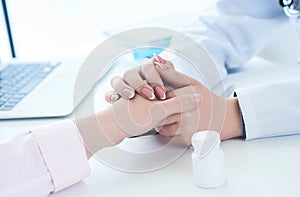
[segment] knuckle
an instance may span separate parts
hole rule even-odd
[[[159,75],[155,68],[153,64],[144,64],[142,67],[142,72],[146,77],[146,75],[154,77],[158,77]]]
[[[152,83],[154,85],[163,85],[162,81],[159,74],[153,65],[154,64],[145,64],[144,66],[143,64],[142,71],[143,75],[147,78],[148,83]]]
[[[111,86],[114,88],[115,87],[121,82],[122,78],[120,76],[116,76],[112,78],[111,81]]]
[[[136,75],[137,73],[137,71],[133,69],[129,69],[131,70],[127,70],[124,74],[123,76],[125,80],[128,79],[132,78],[131,77]]]
[[[140,92],[143,87],[147,87],[147,88],[151,89],[151,87],[149,87],[147,81],[143,81],[139,83],[134,86],[134,89],[139,92]]]
[[[146,63],[145,63],[141,65],[143,73],[144,72],[150,71],[153,72],[154,68],[154,66],[152,62],[148,62]]]

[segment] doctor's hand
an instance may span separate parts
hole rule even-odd
[[[160,134],[167,136],[173,136],[184,144],[190,145],[192,135],[197,132],[205,130],[211,130],[220,131],[221,139],[224,140],[242,136],[242,126],[239,107],[237,98],[227,99],[217,96],[202,84],[196,80],[185,75],[175,70],[171,66],[171,69],[166,69],[156,68],[165,84],[171,85],[174,90],[169,91],[167,94],[167,98],[173,98],[187,94],[200,94],[201,98],[197,109],[182,113],[173,115],[167,118],[157,129]]]

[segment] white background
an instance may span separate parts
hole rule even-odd
[[[96,45],[103,39],[102,35],[102,31],[106,29],[116,28],[120,28],[135,22],[147,20],[154,17],[164,16],[176,12],[198,12],[202,10],[204,0],[166,0],[162,1],[154,0],[149,1],[139,0],[129,0],[125,1],[119,0],[88,0],[86,1],[80,0],[9,0],[7,2],[9,9],[16,47],[16,52],[19,57],[26,57],[55,56],[68,51],[72,52],[88,45]]]
[[[194,16],[202,14],[213,7],[208,5],[208,3],[212,4],[215,0],[127,0],[125,1],[119,0],[22,0],[7,0],[15,43],[16,53],[19,58],[47,58],[74,55],[92,50],[96,46],[104,39],[102,31],[107,30],[116,29],[119,31],[128,27],[153,26],[162,26],[175,29],[185,24],[184,21],[189,20]],[[272,42],[269,46],[259,54],[264,57],[278,63],[293,62],[300,58],[300,45],[295,33],[291,29],[290,25],[286,25],[284,29]],[[10,54],[3,52],[3,48],[7,48],[4,41],[3,31],[0,31],[0,53],[3,57],[7,58]],[[293,43],[292,47],[289,43]]]

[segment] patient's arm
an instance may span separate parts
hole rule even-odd
[[[140,135],[158,126],[158,124],[169,116],[176,114],[193,110],[198,106],[200,95],[192,93],[181,96],[168,99],[164,101],[150,101],[138,95],[132,100],[121,99],[105,110],[93,116],[78,120],[75,121],[78,128],[85,143],[85,145],[89,158],[99,150],[107,146],[111,146],[119,143],[126,137]]]

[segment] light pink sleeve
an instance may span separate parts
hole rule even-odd
[[[90,169],[86,155],[84,146],[82,142],[81,137],[75,124],[71,120],[67,120],[47,125],[33,129],[29,132],[20,134],[10,141],[0,145],[0,197],[23,196],[39,197],[48,196],[51,192],[56,192],[78,182],[86,177],[90,174]]]
[[[51,125],[47,125],[31,130],[31,132],[34,136],[37,141],[40,151],[43,157],[54,185],[54,192],[56,192],[74,184],[87,177],[90,173],[90,166],[89,166],[84,146],[84,144],[77,128],[73,121],[69,120],[65,120]]]

